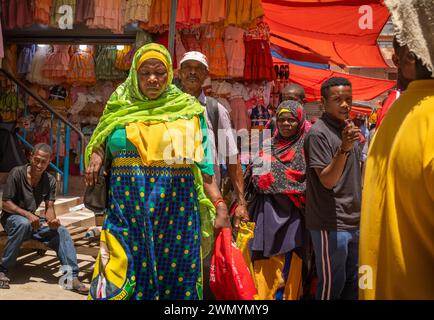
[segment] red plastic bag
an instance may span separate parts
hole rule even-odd
[[[230,228],[222,228],[219,233],[215,245],[213,255],[211,260],[210,277],[210,287],[217,300],[255,300],[255,295],[257,295],[257,291],[248,268],[241,252],[232,242],[232,233]]]

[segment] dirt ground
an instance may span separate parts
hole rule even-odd
[[[81,295],[64,289],[59,285],[59,281],[62,275],[60,271],[60,264],[56,256],[54,251],[47,251],[45,255],[41,257],[34,252],[26,253],[18,258],[17,265],[8,275],[11,280],[10,289],[0,289],[0,300],[86,300],[87,296]],[[92,256],[78,255],[77,257],[80,270],[79,278],[85,285],[89,286],[95,260]]]

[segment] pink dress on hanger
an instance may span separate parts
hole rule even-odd
[[[110,29],[114,33],[122,33],[122,18],[126,8],[121,6],[121,0],[95,0],[95,15],[93,19],[87,20],[86,25],[90,28],[96,29],[99,28],[106,29]]]
[[[250,130],[250,121],[245,101],[250,99],[249,95],[245,86],[238,82],[237,82],[232,85],[232,89],[229,98],[230,103],[231,107],[231,111],[230,115],[235,129],[238,131],[244,129]]]
[[[225,31],[224,43],[227,61],[228,71],[228,76],[234,78],[242,78],[244,74],[245,57],[244,34],[244,30],[238,27],[228,26]]]

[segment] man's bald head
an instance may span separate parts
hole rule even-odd
[[[305,92],[303,87],[297,84],[292,83],[286,86],[282,89],[281,94],[282,101],[289,100],[294,100],[299,102],[303,104],[305,99]]]

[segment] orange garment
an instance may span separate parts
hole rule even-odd
[[[211,76],[216,77],[223,77],[227,76],[227,62],[223,39],[224,37],[225,28],[223,26],[211,25],[207,25],[204,30],[201,43],[202,45],[202,51],[206,56],[208,60],[209,64],[209,72]]]
[[[285,255],[274,256],[267,259],[263,259],[254,261],[254,274],[257,286],[259,300],[276,300],[276,293],[279,289],[284,288],[283,300],[299,300],[302,293],[302,259],[294,252],[292,252],[290,266],[288,277],[285,281],[283,271],[285,263]]]
[[[220,1],[212,0],[203,0],[202,3],[202,12],[201,23],[204,24],[216,22],[218,22],[225,19],[226,17],[226,0],[218,0]]]
[[[95,65],[92,53],[89,46],[86,50],[81,50],[77,48],[71,58],[69,66],[69,71],[67,77],[67,83],[71,84],[80,85],[94,85],[96,82],[95,69]]]
[[[87,20],[86,24],[89,28],[98,29],[98,28],[105,29],[110,29],[114,33],[122,33],[122,22],[121,17],[124,17],[125,10],[125,6],[121,6],[121,0],[95,0],[95,15],[93,19]]]
[[[50,8],[52,4],[52,0],[35,0],[34,3],[34,8],[33,17],[34,23],[38,23],[46,25],[48,25],[50,21]]]
[[[176,22],[178,30],[179,29],[187,28],[200,23],[201,19],[201,12],[202,10],[200,0],[179,0],[178,2]]]
[[[157,1],[153,0],[152,3],[149,18],[149,22],[147,23],[140,22],[138,26],[152,33],[162,32],[167,31],[170,21],[171,4],[171,0],[159,0]]]

